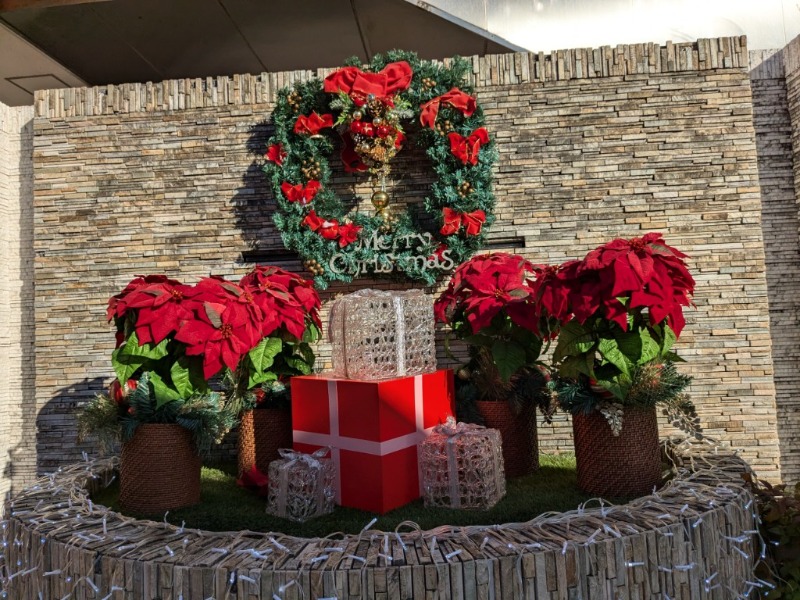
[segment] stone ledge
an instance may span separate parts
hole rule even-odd
[[[654,74],[721,69],[748,69],[749,57],[744,36],[703,39],[677,44],[667,41],[664,45],[646,43],[563,50],[550,53],[521,53],[466,57],[472,64],[471,83],[477,86],[510,85],[535,82],[558,81],[644,74]],[[326,77],[334,68],[322,68],[314,71],[309,70],[172,80],[154,82],[37,91],[34,96],[35,116],[50,119],[191,109],[226,106],[239,109],[244,106],[275,102],[277,91],[298,81],[306,81],[314,77]]]
[[[700,443],[669,444],[679,475],[657,493],[620,506],[582,507],[569,513],[545,514],[525,523],[480,527],[443,527],[421,532],[410,523],[402,532],[365,531],[360,534],[313,539],[247,531],[220,533],[178,528],[169,524],[131,519],[90,502],[88,490],[111,480],[116,459],[87,462],[67,467],[21,492],[12,500],[3,533],[10,574],[6,582],[10,598],[43,598],[176,600],[213,599],[262,600],[312,598],[366,599],[483,598],[683,599],[730,598],[748,592],[754,560],[760,551],[752,497],[740,477],[751,469],[741,458]]]

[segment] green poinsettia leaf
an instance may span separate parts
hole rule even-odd
[[[673,352],[668,352],[663,355],[663,359],[668,362],[686,362],[685,359],[684,359],[677,354]]]
[[[677,336],[670,326],[664,323],[663,328],[663,337],[660,349],[660,355],[664,356],[669,353],[674,344],[677,340]]]
[[[135,331],[133,331],[124,343],[119,349],[118,357],[140,357],[144,359],[158,360],[168,355],[169,352],[167,346],[170,341],[166,338],[156,345],[149,343],[140,345]]]
[[[257,386],[269,381],[273,381],[277,380],[277,374],[270,372],[259,372],[251,371],[248,381],[248,389],[252,389],[251,390]]]
[[[272,367],[275,358],[280,352],[283,346],[281,339],[276,337],[269,337],[261,340],[259,344],[248,353],[250,359],[256,371],[263,372]]]
[[[313,369],[314,364],[316,359],[314,352],[310,345],[306,343],[302,343],[297,346],[297,350],[308,365]]]
[[[158,374],[154,372],[150,372],[150,383],[153,389],[154,396],[156,401],[156,409],[158,409],[169,402],[181,400],[182,398],[181,394],[176,390],[168,386]]]
[[[641,329],[625,332],[617,332],[614,338],[619,349],[627,360],[628,364],[639,366],[651,362],[660,356],[661,352],[659,343],[651,336],[647,329]],[[619,367],[615,361],[608,360]]]
[[[319,328],[313,322],[306,327],[306,329],[303,334],[302,341],[308,343],[314,343],[320,339],[321,332]]]
[[[303,375],[307,375],[311,374],[313,370],[311,366],[305,362],[303,358],[293,356],[285,359],[288,366],[297,372]]]
[[[119,381],[122,386],[141,368],[150,362],[147,358],[139,356],[129,356],[120,353],[122,347],[115,349],[112,353],[112,366]]]
[[[618,400],[624,400],[627,396],[631,386],[632,381],[631,378],[624,374],[622,374],[612,379],[601,379],[597,381],[599,385],[613,394]]]
[[[196,357],[182,356],[172,364],[170,371],[170,376],[173,385],[182,398],[188,398],[197,392],[203,392],[207,389],[207,385],[202,373],[202,360]]]
[[[620,348],[615,338],[601,338],[598,347],[598,351],[605,361],[613,365],[621,372],[629,376],[633,366],[633,362],[626,356]]]
[[[560,377],[571,379],[579,379],[581,374],[594,379],[593,358],[591,354],[583,354],[581,355],[567,357],[559,366],[558,373]]]
[[[525,349],[520,345],[514,342],[509,342],[498,340],[493,344],[491,349],[493,360],[503,381],[509,381],[512,375],[525,365],[526,357]]]
[[[596,341],[593,333],[575,321],[571,321],[562,327],[560,331],[556,348],[554,351],[553,361],[557,363],[562,361],[567,357],[580,355],[591,351],[594,346]]]

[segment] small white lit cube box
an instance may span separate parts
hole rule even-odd
[[[506,494],[506,485],[500,431],[476,425],[456,422],[451,417],[445,424],[435,427],[431,435],[421,443],[420,460],[423,484],[423,499],[426,507],[444,507],[462,509],[486,510],[495,505]]]
[[[420,290],[398,291],[383,291],[367,289],[343,296],[334,301],[330,311],[329,330],[332,346],[333,375],[342,378],[365,380],[374,380],[423,374],[436,370],[433,304],[432,298]]]
[[[334,510],[335,469],[332,459],[324,457],[330,452],[330,448],[323,448],[311,454],[305,454],[286,449],[279,450],[281,457],[269,463],[269,472],[267,513],[298,522],[303,522],[311,518],[330,513]]]

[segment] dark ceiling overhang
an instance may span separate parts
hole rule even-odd
[[[91,85],[279,71],[340,65],[346,57],[357,56],[367,61],[372,55],[396,48],[416,51],[423,58],[508,52],[517,48],[479,30],[403,0],[306,0],[265,2],[261,0],[119,0],[101,1],[71,0],[0,0],[0,20]]]

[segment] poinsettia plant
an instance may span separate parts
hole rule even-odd
[[[308,344],[319,336],[319,297],[308,281],[275,267],[257,267],[237,284],[218,277],[205,278],[192,287],[161,275],[139,276],[109,300],[107,317],[115,322],[117,346],[112,355],[112,365],[117,376],[109,394],[100,396],[86,407],[82,419],[82,431],[98,433],[103,429],[107,440],[120,432],[125,440],[141,422],[166,422],[193,423],[197,441],[200,429],[212,429],[216,440],[230,428],[239,401],[263,383],[276,380],[279,376],[310,372],[315,358]],[[218,395],[210,390],[209,380],[221,374],[237,385],[229,392],[226,406]],[[188,407],[205,415],[202,419],[193,421],[185,414]]]
[[[230,391],[233,406],[236,411],[269,406],[286,398],[288,382],[291,376],[311,374],[315,360],[311,345],[319,339],[321,332],[321,322],[319,314],[321,302],[312,282],[277,267],[259,266],[243,277],[238,284],[252,297],[254,305],[260,309],[263,318],[259,334],[261,341],[238,362],[237,367],[227,371],[226,382]]]
[[[614,240],[588,253],[583,260],[569,262],[549,270],[542,282],[548,289],[545,311],[562,323],[553,358],[562,386],[559,396],[562,406],[573,411],[609,403],[623,405],[675,404],[674,408],[696,426],[696,417],[689,401],[681,393],[691,379],[676,372],[671,363],[681,360],[672,350],[685,325],[683,309],[690,306],[695,283],[685,264],[686,255],[667,244],[660,233],[649,233],[640,238]],[[606,415],[614,426],[614,415],[622,413],[619,407]]]
[[[521,400],[514,406],[519,409],[524,400],[519,393],[521,389],[531,390],[530,380],[543,384],[548,376],[540,357],[544,341],[552,338],[556,332],[553,328],[554,321],[536,309],[537,290],[535,286],[537,274],[540,269],[520,256],[503,253],[493,253],[474,257],[456,268],[447,288],[434,303],[435,320],[449,325],[454,335],[466,342],[470,353],[470,361],[458,374],[467,379],[475,386],[479,399],[502,398]],[[548,415],[549,395],[536,393],[522,394],[541,406]],[[544,389],[544,385],[532,386],[540,391]]]

